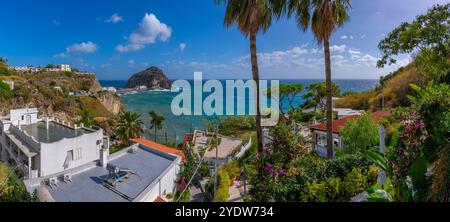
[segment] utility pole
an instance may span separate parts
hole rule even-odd
[[[379,149],[380,153],[384,155],[385,153],[385,129],[383,125],[380,125],[379,128]],[[380,170],[378,174],[378,180],[381,184],[383,189],[386,182],[386,172],[385,172],[382,170]]]
[[[245,164],[244,162],[243,169],[243,173],[244,187],[244,195],[248,194],[247,193],[246,184],[247,176],[246,175]]]
[[[213,139],[215,135],[216,137],[216,154],[214,168],[215,169],[214,172],[215,173],[214,176],[214,187],[213,200],[214,200],[216,195],[217,181],[217,168],[218,152],[218,125],[216,125],[216,135],[213,134],[211,139]]]

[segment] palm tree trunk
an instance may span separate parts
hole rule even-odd
[[[157,141],[156,142],[157,137],[156,133],[157,131],[156,127],[155,126],[154,133],[154,140],[156,143]]]
[[[333,145],[332,124],[332,96],[331,75],[331,63],[330,54],[329,37],[326,36],[324,39],[324,46],[326,73],[326,80],[327,106],[326,104],[327,110],[327,158],[329,159],[333,158]]]
[[[257,150],[260,155],[263,151],[263,140],[262,136],[261,117],[260,108],[259,87],[259,73],[257,57],[256,38],[256,33],[251,33],[250,36],[250,51],[251,57],[252,73],[253,79],[256,83],[255,95],[256,105],[256,116],[257,138]]]

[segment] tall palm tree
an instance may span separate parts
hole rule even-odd
[[[263,143],[261,121],[259,86],[259,71],[257,57],[257,49],[256,45],[257,41],[257,34],[266,32],[272,23],[272,5],[270,0],[214,0],[216,4],[226,4],[226,10],[224,20],[224,24],[227,28],[235,24],[245,37],[250,36],[250,49],[252,73],[253,80],[256,82],[255,96],[256,104],[256,115],[257,137],[257,147],[258,153],[263,153]]]
[[[286,3],[288,16],[295,16],[298,26],[304,31],[306,31],[310,25],[315,38],[319,45],[323,45],[325,57],[326,88],[327,98],[327,157],[332,159],[333,155],[332,123],[332,93],[331,70],[330,47],[330,39],[331,35],[337,28],[342,26],[348,19],[348,14],[347,12],[351,7],[349,0],[279,0]],[[282,10],[277,11],[280,13],[286,12]]]
[[[117,132],[119,137],[123,144],[124,144],[130,145],[130,141],[128,140],[135,138],[139,138],[140,136],[143,132],[143,127],[142,129],[143,122],[141,119],[139,114],[132,112],[123,112],[119,114],[119,118],[116,129]]]
[[[159,115],[154,111],[150,111],[149,114],[151,118],[151,124],[150,129],[154,129],[154,140],[156,143],[157,137],[157,130],[161,130],[163,128],[163,124],[162,124],[165,119],[164,117]]]

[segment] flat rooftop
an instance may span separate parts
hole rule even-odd
[[[38,142],[49,143],[55,142],[60,140],[64,138],[72,138],[77,137],[83,134],[94,132],[83,128],[77,129],[73,129],[59,124],[51,121],[49,123],[49,128],[46,127],[46,123],[41,121],[37,123],[28,125],[21,125],[21,129],[29,135],[34,137]]]
[[[59,180],[58,187],[52,188],[45,186],[56,202],[126,202],[136,198],[139,194],[160,176],[176,159],[176,157],[162,155],[158,152],[141,145],[136,153],[131,153],[125,152],[114,159],[108,162],[122,169],[128,169],[133,171],[138,175],[132,175],[121,183],[117,183],[115,187],[116,192],[104,186],[103,181],[109,174],[108,170],[100,166],[96,166],[87,170],[72,176],[72,182],[67,184]]]

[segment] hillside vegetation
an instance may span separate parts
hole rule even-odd
[[[10,80],[14,81],[14,89],[2,90],[7,93],[0,93],[0,115],[7,115],[10,109],[15,109],[29,107],[38,107],[40,116],[49,116],[73,123],[83,123],[87,125],[97,124],[105,128],[106,132],[111,132],[111,126],[116,115],[123,107],[118,96],[111,92],[103,91],[96,77],[91,75],[78,75],[68,72],[33,74],[21,74],[14,72],[6,72],[0,74],[0,80]],[[80,96],[75,96],[77,93],[84,93]]]
[[[359,93],[353,93],[345,95],[336,102],[336,106],[342,108],[347,108],[360,109],[372,111],[376,111],[381,109],[384,101],[384,108],[392,108],[400,106],[410,106],[410,100],[406,97],[415,93],[411,88],[409,84],[424,85],[431,80],[424,73],[420,71],[420,65],[413,62],[407,66],[400,69],[388,75],[380,80],[380,86],[372,90]]]

